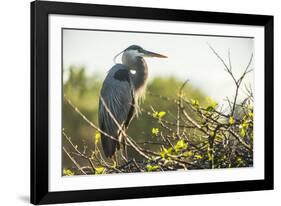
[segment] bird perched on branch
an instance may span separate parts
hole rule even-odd
[[[115,64],[109,71],[103,83],[100,94],[99,109],[99,126],[102,131],[114,138],[114,139],[101,133],[101,140],[103,149],[105,156],[111,158],[115,155],[116,149],[120,149],[120,143],[121,141],[126,149],[124,133],[133,117],[139,113],[139,101],[145,90],[148,76],[148,67],[143,57],[151,57],[166,58],[166,56],[156,53],[148,51],[137,45],[132,45],[121,52],[114,57],[114,61],[122,53],[122,64]],[[121,126],[122,130],[119,130]]]

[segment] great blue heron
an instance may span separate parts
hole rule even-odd
[[[115,64],[109,71],[103,83],[100,94],[99,111],[99,128],[103,131],[117,140],[115,140],[101,133],[101,140],[103,149],[105,156],[111,158],[114,156],[116,149],[120,149],[119,142],[124,141],[123,136],[116,123],[117,122],[125,131],[133,117],[139,113],[139,101],[145,90],[148,76],[148,67],[143,57],[151,57],[166,58],[166,56],[148,51],[137,45],[132,45],[127,48],[114,57],[114,61],[117,56],[123,53],[122,58],[122,64]],[[115,117],[115,120],[111,117]]]

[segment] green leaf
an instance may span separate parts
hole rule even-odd
[[[193,153],[192,151],[188,151],[184,153],[184,156],[189,157],[190,157],[194,154]]]
[[[244,159],[243,161],[242,157],[238,157],[237,156],[236,161],[240,167],[241,166],[244,165]]]
[[[235,119],[231,116],[229,119],[229,124],[232,125],[235,123]]]
[[[209,106],[205,109],[209,112],[214,111],[214,107],[210,106]]]
[[[151,115],[155,118],[158,118],[158,112],[156,111]]]
[[[173,152],[173,148],[171,146],[167,151],[168,154],[171,154]]]
[[[194,157],[197,159],[202,159],[203,157],[203,156],[199,154],[195,154]]]
[[[249,111],[248,114],[249,117],[252,118],[253,118],[254,115],[252,111]]]
[[[97,131],[95,135],[95,143],[96,145],[100,142],[101,136],[100,132]]]
[[[206,108],[207,111],[213,111],[218,105],[218,103],[211,98],[209,97],[206,98],[206,99],[209,104]]]
[[[194,99],[191,99],[191,102],[193,106],[198,107],[199,105],[199,101]]]
[[[173,148],[172,147],[168,149],[167,150],[164,146],[163,149],[160,153],[160,155],[161,157],[166,159],[168,154],[171,154],[173,150]]]
[[[95,169],[95,174],[104,174],[105,172],[105,168],[103,167],[98,167],[96,168]]]
[[[175,150],[178,151],[182,149],[186,149],[188,145],[187,144],[182,138],[181,140],[179,140],[175,146]]]
[[[161,111],[158,113],[158,117],[161,118],[165,116],[166,114],[166,112],[165,111]]]
[[[242,127],[246,129],[250,126],[249,125],[248,121],[244,121],[242,124]]]
[[[160,156],[163,158],[166,158],[167,153],[167,149],[165,148],[164,147],[163,151],[160,152]]]
[[[166,115],[166,112],[165,111],[161,111],[159,112],[155,111],[152,115],[154,118],[159,119],[160,119]]]
[[[244,128],[242,126],[240,129],[240,135],[241,137],[245,137],[246,133]]]
[[[64,168],[63,171],[63,175],[66,176],[73,176],[75,173],[69,169]]]
[[[152,134],[156,136],[157,136],[159,132],[159,128],[152,128]]]
[[[159,167],[160,166],[156,165],[153,166],[149,164],[148,166],[147,164],[147,169],[149,172],[152,171],[156,171]]]

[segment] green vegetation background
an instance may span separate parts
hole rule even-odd
[[[85,68],[81,67],[70,67],[68,79],[63,84],[64,93],[85,116],[98,126],[98,104],[99,94],[102,82],[105,77],[97,74],[86,75]],[[90,151],[95,149],[95,137],[96,131],[92,128],[71,108],[69,104],[64,101],[63,108],[63,127],[68,134],[71,134],[71,141],[80,148]],[[154,119],[144,113],[142,113],[139,117],[134,119],[131,123],[129,129],[128,134],[133,137],[135,141],[155,151],[159,151],[161,149],[157,142],[161,142],[161,139],[157,139],[152,133],[152,128],[156,128],[160,126]],[[175,98],[179,89],[184,82],[172,76],[170,77],[157,77],[149,80],[147,91],[154,94]],[[141,107],[147,111],[151,111],[151,106],[157,111],[166,111],[165,119],[172,122],[176,122],[177,109],[174,102],[166,101],[158,97],[147,94],[141,106]],[[202,106],[206,103],[206,96],[198,89],[189,84],[188,84],[183,91],[188,99],[195,99],[199,101]],[[71,166],[71,163],[63,152],[63,168]],[[129,155],[139,159],[138,155],[131,150],[129,150]],[[145,144],[145,142],[150,142],[150,144]]]

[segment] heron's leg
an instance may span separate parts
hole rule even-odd
[[[118,165],[118,161],[117,154],[116,152],[112,157],[111,159],[113,163],[113,166],[117,166]]]
[[[127,141],[125,137],[124,139],[124,146],[123,144],[124,148],[124,151],[126,159],[128,160],[128,153],[127,148],[128,150],[127,143],[126,145]]]
[[[124,140],[124,148],[126,157],[128,160],[128,147],[127,142],[128,144],[127,137],[125,137]],[[128,126],[127,125],[126,130],[128,130]]]
[[[120,153],[122,158],[126,161],[124,162],[128,162],[127,148],[126,141],[126,137],[123,137],[122,140],[121,144],[122,142],[122,149]]]

